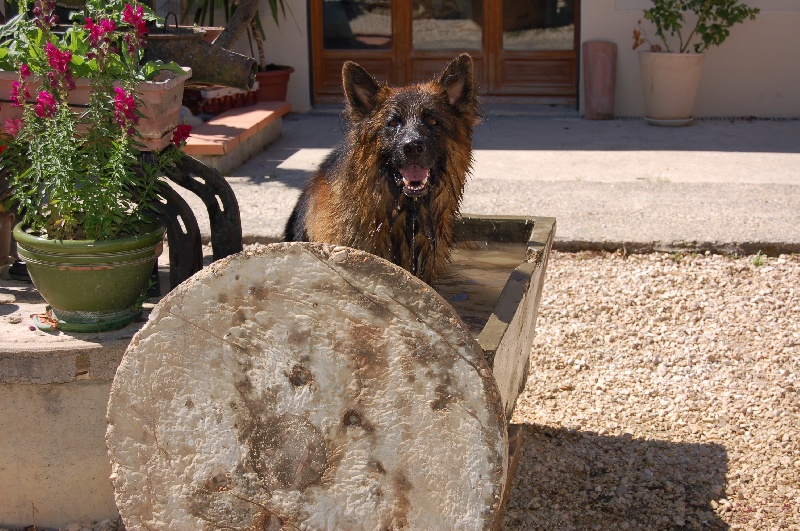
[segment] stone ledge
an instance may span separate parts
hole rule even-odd
[[[250,106],[232,109],[223,113],[203,124],[194,128],[184,149],[187,154],[194,156],[222,156],[233,153],[238,146],[260,131],[279,120],[291,110],[291,105],[287,102],[263,102]]]
[[[46,305],[31,283],[0,279],[0,384],[60,384],[81,380],[112,381],[118,365],[133,336],[143,325],[153,304],[145,304],[145,313],[140,320],[116,331],[99,333],[46,332],[30,329],[32,322],[31,315],[44,313]]]

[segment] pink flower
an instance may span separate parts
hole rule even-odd
[[[22,107],[25,101],[31,97],[30,93],[28,89],[27,85],[24,85],[17,81],[11,83],[12,87],[10,93],[10,98],[12,102],[12,107]],[[23,88],[22,94],[20,94],[20,89]]]
[[[138,5],[135,10],[131,4],[126,4],[126,5],[123,11],[122,18],[123,21],[132,25],[138,30],[140,26],[147,23],[144,20],[144,14],[142,6]]]
[[[125,37],[126,42],[131,50],[135,50],[140,47],[142,48],[146,47],[146,37],[149,31],[144,18],[144,12],[141,5],[137,6],[135,10],[130,4],[126,4],[122,17],[123,21],[134,26],[136,35],[126,34]]]
[[[104,19],[100,21],[100,25],[102,29],[104,34],[112,32],[116,30],[116,25],[113,19]]]
[[[69,50],[62,51],[52,43],[48,42],[46,45],[45,50],[50,67],[54,69],[57,73],[66,74],[68,71],[70,62],[72,58],[72,54]]]
[[[26,79],[32,75],[32,73],[28,64],[22,64],[20,67],[20,76],[24,79]]]
[[[95,24],[93,20],[89,17],[87,17],[84,29],[89,30],[89,37],[90,45],[95,48],[99,47],[102,41],[110,42],[110,39],[105,35],[116,30],[116,25],[112,19],[102,19],[99,24]]]
[[[192,129],[192,126],[188,124],[178,124],[175,129],[171,140],[172,144],[177,147],[181,147],[185,142],[189,136]]]
[[[119,87],[115,87],[114,108],[114,117],[116,122],[120,127],[125,128],[130,123],[137,124],[140,118],[136,113],[136,102],[133,94],[129,94]]]
[[[51,28],[59,23],[59,17],[53,13],[55,6],[55,2],[48,0],[46,1],[37,1],[35,6],[32,11],[35,18],[35,23],[38,28]]]
[[[39,91],[37,94],[37,104],[34,110],[36,114],[39,118],[49,118],[55,115],[56,109],[56,101],[53,95],[46,91]]]
[[[12,137],[16,137],[23,128],[23,123],[21,119],[17,118],[18,119],[7,119],[4,121],[2,129],[4,133]]]

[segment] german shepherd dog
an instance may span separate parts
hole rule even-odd
[[[467,175],[472,164],[472,132],[479,120],[471,57],[464,53],[452,61],[436,80],[401,88],[392,88],[378,81],[359,65],[346,61],[342,73],[346,104],[344,115],[347,124],[346,137],[327,157],[305,187],[288,221],[284,236],[285,240],[324,242],[357,248],[389,260],[429,283],[440,275],[447,263],[454,243],[454,232]]]

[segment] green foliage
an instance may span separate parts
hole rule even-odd
[[[227,24],[235,11],[238,2],[230,0],[190,0],[187,4],[182,17],[184,21],[192,20],[195,24],[203,26],[215,26],[215,17],[218,11],[222,11],[223,19],[222,23]],[[279,10],[285,19],[286,11],[284,0],[267,0],[271,16],[277,25],[279,22]]]
[[[54,239],[107,239],[134,234],[140,224],[151,218],[159,179],[175,166],[181,156],[180,150],[171,148],[145,157],[140,152],[140,138],[134,128],[140,116],[139,85],[164,69],[184,74],[178,65],[155,62],[143,64],[143,33],[122,18],[123,10],[139,7],[136,2],[87,0],[85,14],[92,18],[92,24],[82,17],[59,35],[38,14],[32,19],[14,20],[15,27],[0,56],[19,72],[19,94],[30,91],[30,98],[16,98],[15,105],[22,107],[22,117],[9,132],[7,127],[0,142],[6,147],[0,156],[0,170],[11,179],[15,198],[24,221],[33,232]],[[89,104],[84,107],[69,106],[69,96],[75,88],[75,78],[89,78]],[[92,37],[90,27],[110,18],[114,20],[116,28]],[[54,48],[61,59],[53,59]]]
[[[655,26],[655,32],[667,52],[676,51],[682,53],[692,52],[700,53],[713,46],[719,46],[730,36],[730,28],[747,20],[754,20],[761,9],[750,7],[737,0],[651,0],[654,6],[644,11],[644,18]],[[639,27],[634,30],[634,49],[646,43],[650,44],[652,51],[661,51],[661,45],[650,43],[645,34],[640,22]],[[693,13],[688,23],[695,24],[687,26],[686,13]],[[669,45],[677,40],[677,45],[674,49]]]
[[[185,72],[176,62],[165,63],[160,60],[150,60],[141,67],[140,71],[144,80],[152,80],[157,75],[163,71],[167,70],[181,76]]]

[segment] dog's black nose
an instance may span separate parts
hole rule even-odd
[[[405,155],[421,155],[424,151],[425,147],[423,142],[418,140],[414,140],[405,143],[403,148]]]

